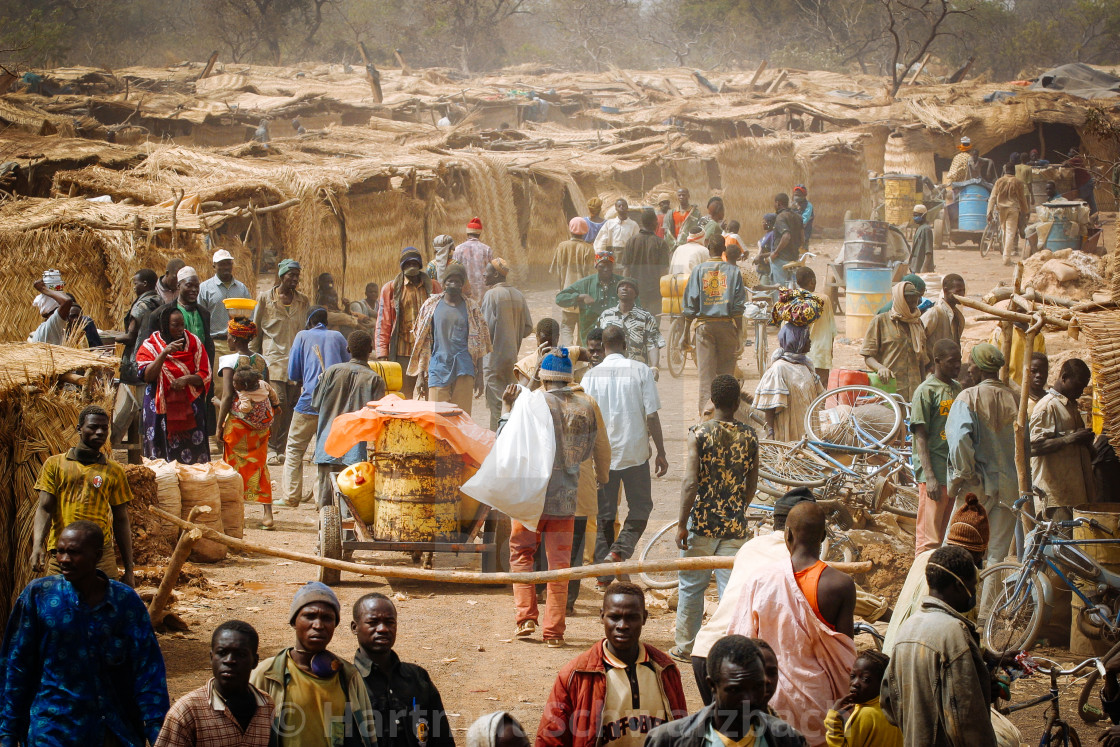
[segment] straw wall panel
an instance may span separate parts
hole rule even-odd
[[[427,256],[424,231],[425,203],[400,191],[385,191],[352,195],[345,201],[346,229],[346,270],[341,292],[347,299],[363,298],[365,285],[373,280],[380,285],[392,280],[399,271],[399,256],[403,247],[416,246]]]
[[[276,226],[280,243],[280,257],[296,259],[301,265],[300,291],[313,301],[316,279],[322,272],[331,272],[337,278],[344,277],[344,266],[341,227],[337,211],[341,210],[331,193],[308,188],[303,190],[300,203],[277,214]]]
[[[845,212],[850,210],[853,217],[862,217],[870,214],[871,198],[866,165],[862,152],[856,151],[833,151],[804,161],[805,184],[814,207],[814,229],[819,237],[820,229],[842,229]]]
[[[684,187],[690,191],[691,200],[702,208],[713,193],[706,161],[698,158],[674,158],[666,162],[669,180],[677,186],[673,189]],[[728,181],[723,180],[725,188]]]
[[[771,138],[743,138],[726,142],[720,146],[716,156],[720,171],[727,217],[739,221],[751,237],[756,238],[752,232],[760,224],[764,214],[773,210],[773,196],[780,192],[789,193],[793,185],[804,181],[802,169],[795,158],[793,142],[789,139]]]
[[[459,155],[460,160],[468,167],[467,193],[470,206],[483,225],[481,240],[492,248],[495,255],[504,257],[511,263],[514,279],[525,277],[528,264],[525,249],[521,244],[511,178],[502,161],[489,157],[467,156]]]
[[[569,238],[567,227],[568,220],[563,211],[563,198],[566,186],[560,182],[538,178],[530,181],[530,197],[529,226],[526,240],[529,278],[535,281],[547,276],[557,244]]]
[[[909,174],[925,176],[936,182],[936,170],[934,160],[934,151],[929,145],[927,139],[923,133],[905,131],[888,137],[885,148],[883,173]]]

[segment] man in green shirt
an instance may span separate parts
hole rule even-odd
[[[615,262],[614,252],[607,250],[596,251],[596,274],[582,278],[558,293],[555,299],[556,304],[562,308],[579,307],[580,346],[586,346],[588,332],[598,324],[598,320],[603,311],[618,305],[617,289],[622,277],[614,272]]]
[[[941,546],[954,506],[947,493],[947,471],[949,456],[949,446],[944,432],[951,405],[962,388],[956,380],[961,368],[961,348],[952,339],[941,339],[933,347],[933,371],[915,390],[912,402],[910,427],[914,437],[915,478],[919,486],[919,502],[916,523],[916,555]]]

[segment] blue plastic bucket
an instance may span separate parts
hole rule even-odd
[[[968,184],[960,190],[957,200],[959,204],[958,225],[958,230],[983,232],[987,225],[987,205],[990,193],[986,187],[980,184]]]

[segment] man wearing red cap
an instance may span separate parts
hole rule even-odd
[[[580,346],[586,346],[588,333],[595,327],[602,312],[618,304],[617,288],[622,276],[615,273],[615,254],[608,250],[597,250],[595,255],[596,263],[596,273],[583,278],[570,285],[558,293],[555,299],[556,304],[562,308],[579,307]]]
[[[453,259],[463,265],[467,271],[468,286],[464,291],[464,295],[479,301],[485,293],[485,282],[483,276],[486,267],[493,258],[492,248],[483,243],[479,238],[482,230],[482,223],[480,217],[473,217],[467,224],[467,240],[455,248]]]
[[[569,223],[570,238],[562,242],[557,246],[550,271],[558,280],[560,290],[569,287],[581,279],[593,273],[595,265],[595,254],[593,246],[586,238],[589,231],[589,222],[583,217],[574,217]],[[560,345],[573,345],[579,320],[579,306],[561,308],[560,331]]]

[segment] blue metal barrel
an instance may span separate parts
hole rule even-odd
[[[1056,251],[1067,248],[1080,249],[1081,245],[1080,224],[1067,219],[1058,218],[1053,221],[1045,243],[1045,248],[1052,251]]]
[[[981,184],[973,183],[965,186],[959,191],[957,199],[959,207],[957,229],[963,231],[984,231],[987,225],[987,204],[990,193],[989,189]]]

